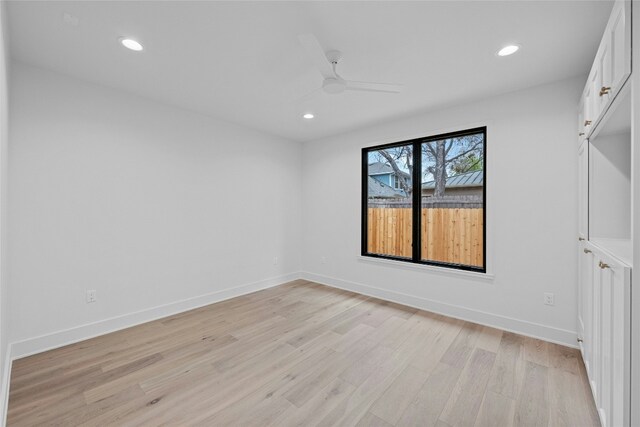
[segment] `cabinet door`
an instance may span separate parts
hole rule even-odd
[[[592,281],[590,302],[591,304],[590,309],[591,317],[589,321],[590,329],[589,335],[591,344],[590,355],[588,362],[590,366],[589,379],[597,410],[601,407],[601,378],[601,353],[602,349],[601,334],[601,296],[602,282],[601,271],[596,260],[596,254],[594,253],[591,265],[592,275],[591,273]]]
[[[588,137],[595,119],[593,101],[593,92],[594,82],[597,78],[597,70],[593,69],[589,77],[587,85],[584,94],[584,99],[583,112],[584,120],[583,124],[585,136]]]
[[[593,312],[593,273],[594,257],[593,252],[585,241],[579,245],[578,262],[578,334],[580,341],[580,347],[587,372],[591,377],[591,366],[593,339],[593,326],[592,322]]]
[[[606,31],[598,51],[594,65],[597,71],[594,78],[593,85],[594,102],[596,114],[593,118],[596,122],[601,113],[605,111],[606,107],[612,96],[611,88],[612,84],[612,71],[611,38]]]
[[[629,356],[630,346],[630,269],[616,260],[601,253],[597,253],[595,267],[594,286],[598,290],[593,294],[597,298],[594,302],[598,312],[596,330],[599,335],[596,362],[597,366],[595,380],[597,384],[597,397],[596,404],[604,426],[629,426],[629,373],[630,360]]]
[[[610,63],[611,65],[611,78],[603,84],[604,88],[610,87],[609,94],[613,97],[617,94],[631,72],[631,41],[630,12],[630,1],[617,1],[615,2],[607,28],[607,32],[604,37],[609,39],[611,55]]]
[[[585,140],[586,136],[586,134],[584,122],[585,118],[584,117],[584,95],[583,95],[580,101],[578,108],[578,144],[579,146],[581,142]]]
[[[583,141],[578,150],[578,233],[578,237],[585,240],[588,240],[588,213],[589,209],[588,202],[589,189],[588,185],[589,179],[589,140]]]
[[[582,110],[584,131],[579,126],[579,133],[584,133],[587,138],[599,119],[619,92],[631,72],[631,54],[630,1],[617,0],[614,5],[602,39],[599,46],[587,83],[587,87],[584,94],[584,104]]]

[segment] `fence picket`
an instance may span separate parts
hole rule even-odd
[[[422,238],[421,257],[426,260],[437,261],[482,267],[483,259],[483,208],[422,208]],[[372,253],[403,257],[411,257],[412,223],[411,209],[406,207],[377,207],[369,208],[367,213],[368,223],[368,252]]]

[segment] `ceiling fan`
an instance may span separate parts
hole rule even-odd
[[[346,80],[337,74],[336,67],[342,57],[342,53],[336,50],[332,50],[325,53],[316,37],[312,34],[302,34],[297,37],[301,44],[305,49],[309,57],[314,63],[324,78],[321,89],[328,94],[337,94],[346,90],[389,93],[400,93],[402,86],[395,84],[353,81]]]

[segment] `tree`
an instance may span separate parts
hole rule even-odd
[[[403,146],[390,148],[376,151],[375,154],[376,160],[389,165],[393,170],[395,175],[398,177],[400,186],[407,196],[410,197],[412,193],[411,177],[413,176],[413,166],[412,162],[413,156],[413,151],[412,146]]]
[[[446,182],[448,177],[447,170],[454,173],[464,173],[459,171],[464,170],[464,172],[478,169],[470,169],[473,167],[477,167],[483,164],[483,152],[484,134],[474,134],[433,141],[426,142],[422,144],[422,153],[423,157],[424,171],[433,175],[434,184],[434,197],[441,197],[445,194]],[[474,157],[478,161],[473,161]],[[471,159],[470,164],[468,159]]]
[[[421,144],[422,150],[423,178],[431,174],[435,183],[434,197],[440,197],[445,194],[446,182],[449,174],[459,174],[474,170],[482,170],[484,165],[484,152],[483,148],[484,134],[472,134],[445,139],[425,142]],[[398,178],[400,186],[409,198],[412,193],[412,187],[411,178],[413,174],[413,145],[407,145],[374,151],[371,160],[387,164],[391,167]]]
[[[482,157],[480,157],[474,152],[473,152],[459,158],[451,163],[450,168],[450,172],[454,174],[461,174],[472,171],[481,171],[484,167],[484,163]]]

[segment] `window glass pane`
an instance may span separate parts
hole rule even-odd
[[[421,144],[422,166],[421,205],[421,260],[433,261],[475,267],[484,268],[484,214],[484,149],[485,137],[483,132],[475,134],[428,141]]]
[[[367,252],[373,254],[412,258],[412,193],[413,149],[411,144],[379,150],[368,151],[367,202]]]

